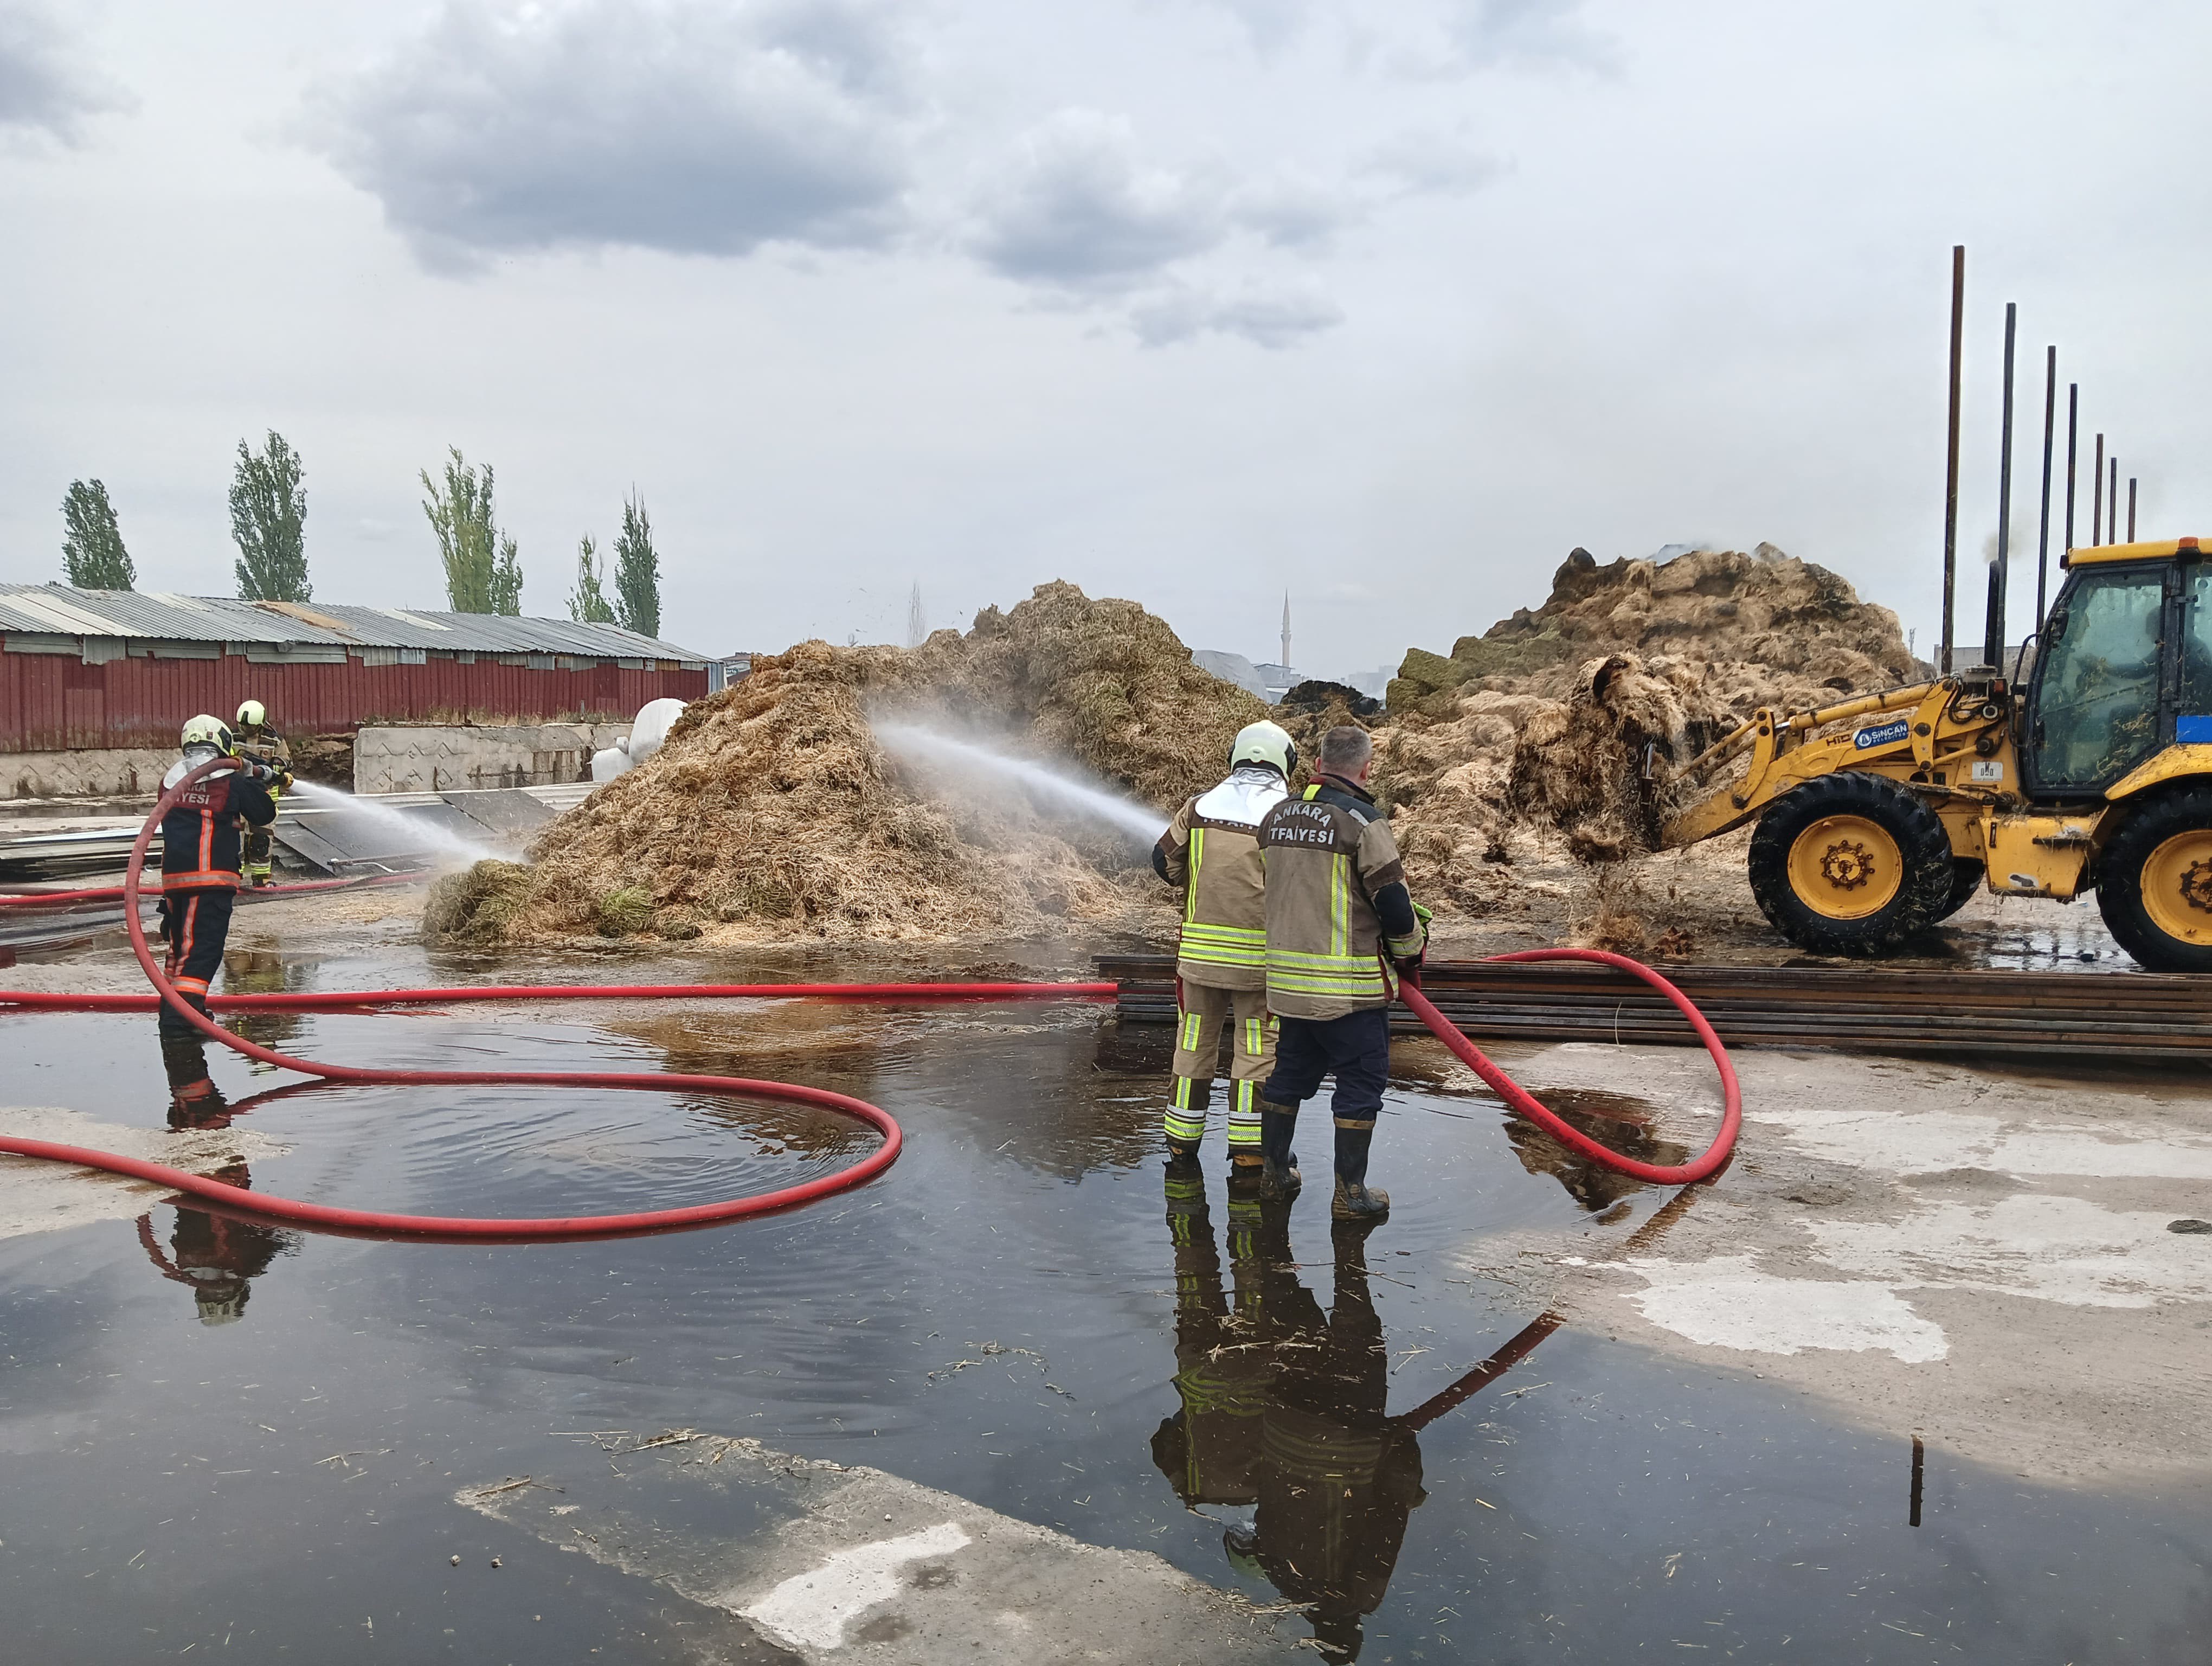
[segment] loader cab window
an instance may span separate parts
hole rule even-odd
[[[2181,657],[2176,740],[2184,743],[2212,743],[2212,565],[2199,562],[2184,586],[2181,625]]]
[[[2064,621],[2054,641],[2048,628],[2038,668],[2031,744],[2034,784],[2039,793],[2094,792],[2109,786],[2150,756],[2159,745],[2159,685],[2165,575],[2160,569],[2121,569],[2085,573],[2053,619]]]

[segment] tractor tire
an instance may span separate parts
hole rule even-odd
[[[1949,841],[1940,819],[1922,800],[1882,777],[1848,769],[1812,780],[1786,793],[1761,816],[1750,846],[1748,872],[1754,897],[1769,922],[1792,944],[1817,954],[1868,956],[1889,952],[1939,917],[1959,888]]]
[[[2127,818],[2097,859],[2097,894],[2100,914],[2112,935],[2144,970],[2159,972],[2212,973],[2212,785],[2197,785],[2157,797],[2124,813]]]
[[[1984,888],[1985,864],[1981,859],[1954,857],[1952,889],[1948,897],[1937,910],[1932,923],[1950,918],[1966,905],[1977,893]]]

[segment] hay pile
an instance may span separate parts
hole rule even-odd
[[[1601,655],[1618,653],[1688,662],[1702,667],[1698,682],[1716,701],[1743,714],[1765,702],[1814,703],[1913,679],[1917,671],[1892,611],[1861,602],[1850,584],[1837,575],[1762,543],[1753,553],[1697,550],[1663,563],[1625,558],[1601,567],[1585,550],[1575,549],[1553,575],[1552,593],[1540,609],[1520,609],[1479,637],[1461,637],[1448,657],[1413,649],[1389,689],[1393,714],[1418,710],[1442,719],[1456,714],[1447,695],[1466,684],[1494,678],[1531,684]]]
[[[1619,561],[1603,567],[1578,548],[1557,571],[1547,601],[1457,642],[1449,656],[1413,650],[1390,686],[1390,724],[1377,732],[1377,787],[1395,809],[1394,828],[1418,895],[1447,909],[1490,916],[1550,902],[1584,937],[1633,941],[1644,927],[1638,876],[1583,872],[1649,853],[1656,837],[1667,776],[1765,703],[1815,706],[1912,679],[1917,670],[1891,611],[1863,603],[1839,576],[1763,544],[1753,554],[1698,550],[1668,562]],[[1656,793],[1640,782],[1648,751],[1662,781]]]
[[[1912,678],[1916,670],[1893,613],[1863,603],[1838,576],[1761,544],[1756,553],[1710,552],[1601,566],[1579,549],[1558,569],[1547,599],[1440,654],[1409,652],[1385,710],[1340,684],[1304,684],[1276,708],[1200,669],[1168,625],[1132,601],[1095,600],[1062,582],[910,650],[802,643],[686,712],[659,754],[607,785],[540,834],[529,870],[489,865],[441,883],[424,919],[433,940],[483,945],[650,935],[716,944],[802,939],[940,941],[1117,931],[1171,939],[1174,903],[1134,841],[991,783],[950,774],[943,754],[884,747],[871,723],[912,723],[1063,766],[1072,761],[1160,813],[1218,779],[1235,731],[1272,714],[1311,759],[1326,727],[1356,721],[1375,733],[1377,794],[1388,806],[1416,894],[1463,935],[1499,930],[1678,952],[1729,920],[1758,933],[1738,852],[1720,842],[1653,861],[1661,803],[1641,778],[1648,756],[1664,777],[1765,703],[1816,705]]]
[[[986,608],[968,633],[941,629],[920,648],[839,648],[815,641],[756,661],[745,679],[687,709],[658,755],[609,783],[539,835],[525,885],[505,874],[455,876],[434,894],[425,927],[444,940],[505,941],[638,934],[711,943],[790,939],[927,940],[1045,935],[1068,924],[1158,928],[1172,903],[1132,843],[1006,793],[945,777],[935,763],[899,757],[877,742],[871,718],[988,732],[993,745],[1054,760],[1076,759],[1102,780],[1167,814],[1183,796],[1218,780],[1231,735],[1266,709],[1252,696],[1200,671],[1170,628],[1133,602],[1090,599],[1073,585],[1052,583],[1007,611]]]

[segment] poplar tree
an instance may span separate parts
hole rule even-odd
[[[305,497],[300,458],[279,434],[269,431],[264,453],[258,458],[242,439],[229,496],[233,536],[240,550],[235,570],[240,599],[305,603],[312,599],[304,548]]]
[[[617,623],[616,611],[604,593],[599,563],[593,538],[586,533],[580,541],[576,587],[568,601],[570,617],[574,621],[593,623]]]
[[[116,514],[102,481],[74,480],[67,489],[62,507],[64,523],[64,556],[65,575],[70,585],[83,588],[130,590],[135,583],[135,569],[122,540]]]
[[[621,531],[616,541],[615,600],[618,623],[626,629],[648,637],[659,638],[660,625],[659,563],[653,539],[649,518],[641,500],[634,489],[623,508]]]
[[[515,538],[497,530],[494,504],[494,471],[489,465],[479,472],[466,463],[459,447],[451,447],[441,483],[421,471],[421,480],[428,494],[422,508],[439,540],[445,571],[449,606],[455,612],[519,616],[523,579]]]

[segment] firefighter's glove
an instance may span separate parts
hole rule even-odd
[[[1401,978],[1417,982],[1425,958],[1429,939],[1430,924],[1433,917],[1432,910],[1414,902],[1412,905],[1419,927],[1419,945],[1408,954],[1393,955],[1393,965]]]

